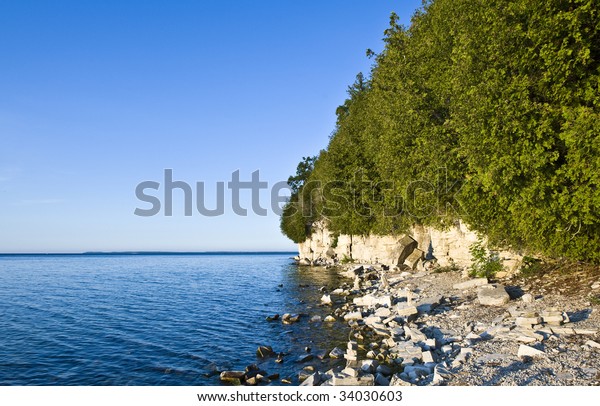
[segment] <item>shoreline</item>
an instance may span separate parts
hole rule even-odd
[[[331,308],[331,316],[351,329],[346,348],[333,350],[345,363],[326,370],[299,369],[301,386],[373,385],[384,386],[474,385],[600,385],[599,336],[600,317],[597,308],[583,296],[570,296],[540,288],[539,281],[514,275],[498,281],[489,281],[483,278],[465,279],[459,271],[437,273],[439,268],[417,271],[390,270],[387,266],[347,264],[336,267],[341,275],[355,279],[352,288],[346,284],[329,291],[322,290],[322,304]],[[600,276],[593,282],[591,290],[600,289]],[[555,278],[551,275],[542,278]]]

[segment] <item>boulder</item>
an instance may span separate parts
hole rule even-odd
[[[481,305],[490,306],[502,306],[506,304],[510,301],[510,297],[503,285],[498,285],[494,287],[483,287],[478,290],[478,300]]]
[[[275,354],[271,346],[259,346],[256,352],[257,357],[262,358],[273,356]]]
[[[240,385],[242,380],[243,380],[245,373],[244,371],[223,371],[220,375],[220,379],[221,381],[236,385]]]
[[[418,310],[416,307],[405,302],[401,302],[403,303],[399,303],[396,307],[397,315],[405,318],[416,315],[418,314]]]

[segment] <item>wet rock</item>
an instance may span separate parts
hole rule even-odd
[[[331,305],[332,303],[331,295],[327,294],[324,294],[321,298],[321,303],[328,305]]]
[[[259,346],[256,352],[257,357],[262,358],[273,356],[275,354],[271,346]]]
[[[283,378],[282,380],[281,378],[281,383],[286,384],[290,384],[292,383],[291,378]]]
[[[276,314],[272,316],[268,316],[267,315],[266,320],[270,322],[270,321],[274,321],[278,320],[280,316],[278,315],[280,314]]]
[[[490,306],[502,306],[506,304],[510,301],[510,297],[503,285],[498,285],[494,287],[481,287],[478,291],[478,300],[481,305]]]
[[[337,347],[336,347],[329,353],[329,357],[332,358],[336,359],[341,358],[345,355],[344,351]]]
[[[299,356],[296,361],[300,363],[307,362],[313,359],[314,356],[311,354],[306,354]]]
[[[323,321],[326,322],[335,322],[336,320],[336,318],[330,315],[329,315],[325,317]]]
[[[245,373],[244,371],[223,371],[220,375],[220,380],[227,383],[235,385],[241,385],[241,381],[243,380]]]
[[[282,316],[282,320],[283,324],[292,324],[299,321],[300,317],[300,315],[294,315],[287,313]]]
[[[321,322],[322,320],[321,316],[317,315],[316,315],[312,317],[311,316],[310,322]]]
[[[472,288],[481,286],[489,284],[487,278],[475,278],[477,279],[472,279],[467,281],[455,284],[453,286],[454,289],[463,290],[467,290]]]

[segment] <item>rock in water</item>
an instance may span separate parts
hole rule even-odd
[[[268,346],[259,346],[256,352],[257,357],[262,358],[268,357],[274,355],[274,351],[273,351],[272,347]]]
[[[221,381],[236,385],[240,385],[241,381],[244,377],[245,373],[244,371],[223,371],[220,375],[220,379]]]

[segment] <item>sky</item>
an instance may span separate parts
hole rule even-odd
[[[271,207],[270,187],[292,175],[302,157],[315,155],[326,146],[335,124],[335,109],[346,99],[346,91],[358,72],[369,72],[372,61],[365,56],[367,47],[379,53],[392,10],[406,26],[421,0],[235,1],[94,1],[66,0],[54,1],[0,1],[0,252],[171,251],[273,251],[294,250],[296,246],[279,232],[279,217]],[[165,169],[172,169],[173,180],[190,184],[194,205],[198,199],[196,182],[204,182],[206,208],[216,208],[216,182],[225,182],[223,215],[208,217],[193,210],[191,217],[184,214],[184,191],[173,190],[173,216],[165,216]],[[226,187],[236,170],[241,181],[250,181],[255,170],[269,188],[260,190],[260,206],[267,209],[267,216],[251,213],[244,217],[233,212],[231,190]],[[147,180],[160,183],[158,190],[146,189],[145,194],[156,197],[161,204],[160,212],[152,216],[137,216],[134,211],[152,206],[136,197],[136,187]],[[250,209],[250,190],[241,190],[240,206]]]

